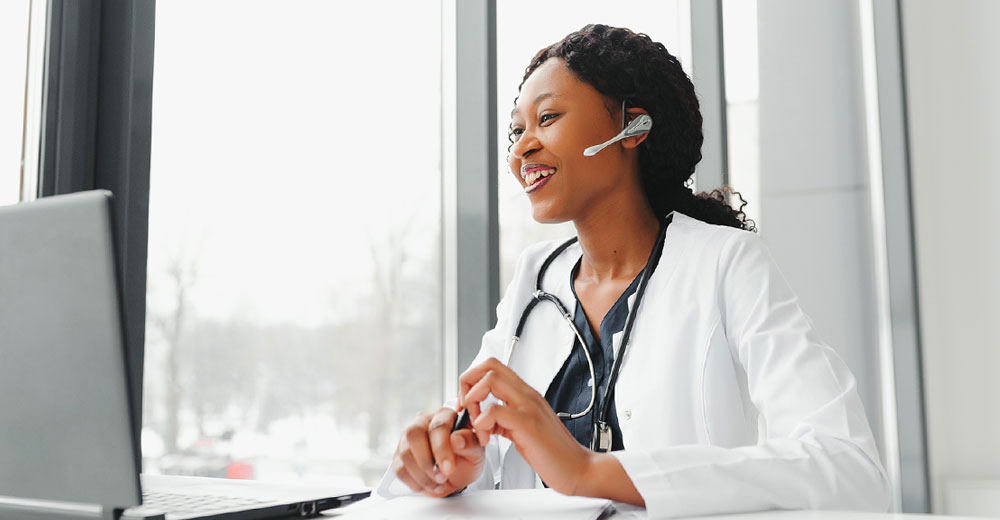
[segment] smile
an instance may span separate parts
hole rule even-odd
[[[540,175],[536,176],[532,182],[525,188],[525,193],[530,193],[539,189],[543,186],[548,183],[554,173],[554,169],[550,170],[546,170],[544,175]]]
[[[545,165],[530,165],[523,168],[521,172],[522,177],[526,185],[525,192],[528,193],[540,187],[547,182],[552,175],[556,172],[556,168]]]

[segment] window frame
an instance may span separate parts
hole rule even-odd
[[[123,300],[127,371],[132,400],[130,405],[134,447],[137,454],[142,410],[142,370],[144,358],[146,263],[155,0],[48,0],[47,8],[37,197],[43,197],[93,189],[105,189],[114,193],[113,222],[117,250],[117,265]]]

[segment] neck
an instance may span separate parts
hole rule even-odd
[[[630,200],[620,200],[596,209],[583,218],[574,221],[583,255],[578,278],[585,282],[599,284],[604,282],[632,280],[645,266],[657,239],[661,223],[640,190],[635,196],[626,197]]]

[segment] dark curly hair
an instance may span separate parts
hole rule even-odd
[[[701,221],[756,231],[755,223],[747,218],[742,210],[746,202],[739,193],[726,186],[711,191],[694,194],[690,188],[689,180],[702,156],[702,117],[693,85],[678,61],[661,43],[655,42],[645,34],[598,24],[590,24],[538,52],[527,67],[518,91],[533,72],[550,58],[561,58],[577,78],[618,102],[645,109],[656,123],[639,149],[640,173],[646,195],[655,213],[662,217],[674,209]],[[727,199],[739,197],[739,208],[734,208]]]

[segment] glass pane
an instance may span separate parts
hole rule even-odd
[[[760,188],[759,103],[757,21],[757,0],[722,0],[724,69],[727,107],[727,122],[729,165],[729,185],[741,194],[748,203],[743,209],[749,219],[753,219],[760,230],[761,200]],[[735,206],[739,200],[732,200]]]
[[[437,1],[380,3],[173,0],[157,4],[152,142],[143,447],[145,471],[239,478],[286,479],[345,485],[373,484],[386,468],[400,430],[419,411],[439,406],[442,394],[441,324],[440,5]]]
[[[25,93],[27,70],[30,0],[12,0],[0,2],[0,83],[0,205],[18,202],[20,193],[23,134],[25,118]]]
[[[641,1],[630,2],[628,10],[612,2],[589,0],[570,3],[550,0],[505,0],[497,3],[497,70],[499,156],[500,160],[498,195],[501,290],[505,289],[511,279],[517,256],[529,245],[543,240],[576,235],[572,224],[542,225],[532,220],[530,204],[519,183],[506,164],[510,115],[525,69],[538,50],[559,40],[568,34],[590,23],[627,27],[633,31],[646,33],[654,40],[662,43],[679,59],[690,75],[690,27],[689,4],[687,0]],[[536,24],[532,20],[545,20],[545,24]]]

